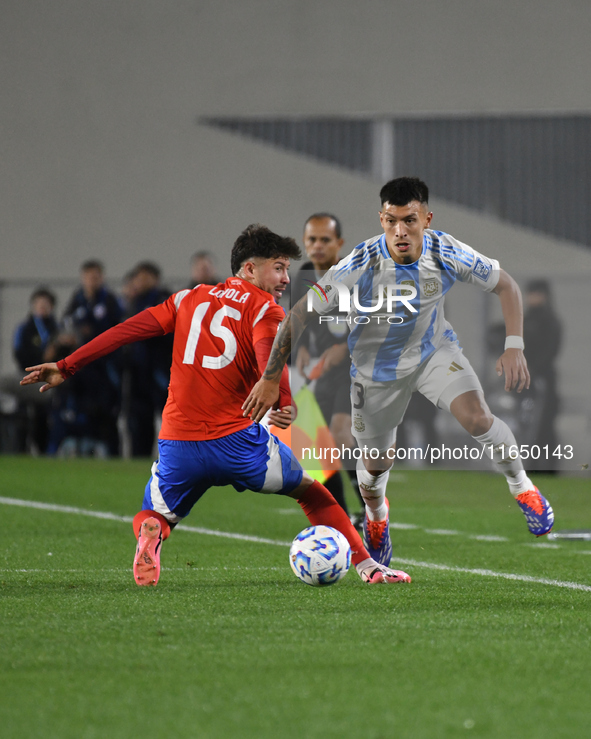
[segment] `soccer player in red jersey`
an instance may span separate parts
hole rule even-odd
[[[88,363],[130,342],[175,332],[170,385],[159,438],[159,456],[146,487],[141,511],[134,517],[133,528],[138,541],[134,563],[134,575],[137,585],[155,585],[159,577],[161,544],[209,487],[232,484],[236,489],[287,495],[297,500],[312,525],[329,525],[344,533],[352,549],[352,561],[364,582],[373,583],[411,582],[407,574],[378,564],[371,558],[347,516],[328,491],[304,472],[289,448],[260,425],[243,416],[242,406],[251,388],[262,375],[284,311],[276,304],[289,282],[288,270],[291,258],[300,259],[300,250],[293,239],[279,236],[263,226],[251,225],[240,234],[231,251],[232,277],[216,286],[204,285],[180,291],[161,304],[145,310],[94,339],[61,361],[29,367],[21,385],[42,382],[41,393],[55,387]],[[291,422],[293,409],[286,367],[281,378],[279,402],[270,415],[270,422],[285,429]]]

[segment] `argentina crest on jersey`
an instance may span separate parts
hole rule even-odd
[[[440,283],[437,277],[429,277],[423,281],[423,292],[426,297],[432,297],[436,295],[440,292]]]

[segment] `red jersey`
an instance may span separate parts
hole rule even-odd
[[[160,438],[169,440],[198,441],[219,438],[247,427],[253,422],[243,417],[242,404],[265,368],[278,327],[284,316],[284,311],[275,302],[271,295],[241,278],[232,277],[216,286],[202,285],[172,295],[166,302],[143,311],[122,323],[104,332],[56,364],[64,379],[70,377],[89,363],[128,343],[174,332],[173,359],[168,399],[164,410]],[[279,388],[280,394],[278,408],[293,405],[289,384],[288,369],[284,367]]]
[[[165,302],[148,310],[156,319],[165,333],[174,332],[173,356],[168,398],[164,411],[159,438],[174,440],[202,440],[219,438],[247,427],[253,422],[243,416],[242,406],[252,387],[261,378],[254,345],[263,339],[273,340],[285,315],[270,294],[242,279],[234,276],[215,286],[201,285],[191,290],[184,290],[173,295]]]

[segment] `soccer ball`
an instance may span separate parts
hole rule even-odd
[[[295,537],[290,550],[290,564],[293,571],[300,580],[308,585],[317,586],[331,585],[339,581],[348,571],[351,561],[351,550],[348,542],[343,534],[334,528],[322,525],[307,527]]]

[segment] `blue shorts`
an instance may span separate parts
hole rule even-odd
[[[159,440],[159,460],[153,464],[151,477],[146,486],[142,509],[156,510],[172,523],[176,523],[187,515],[198,500],[210,487],[231,485],[240,492],[246,489],[267,493],[289,493],[299,485],[303,476],[303,469],[288,447],[259,424],[253,424],[247,428],[215,440],[191,441]]]

